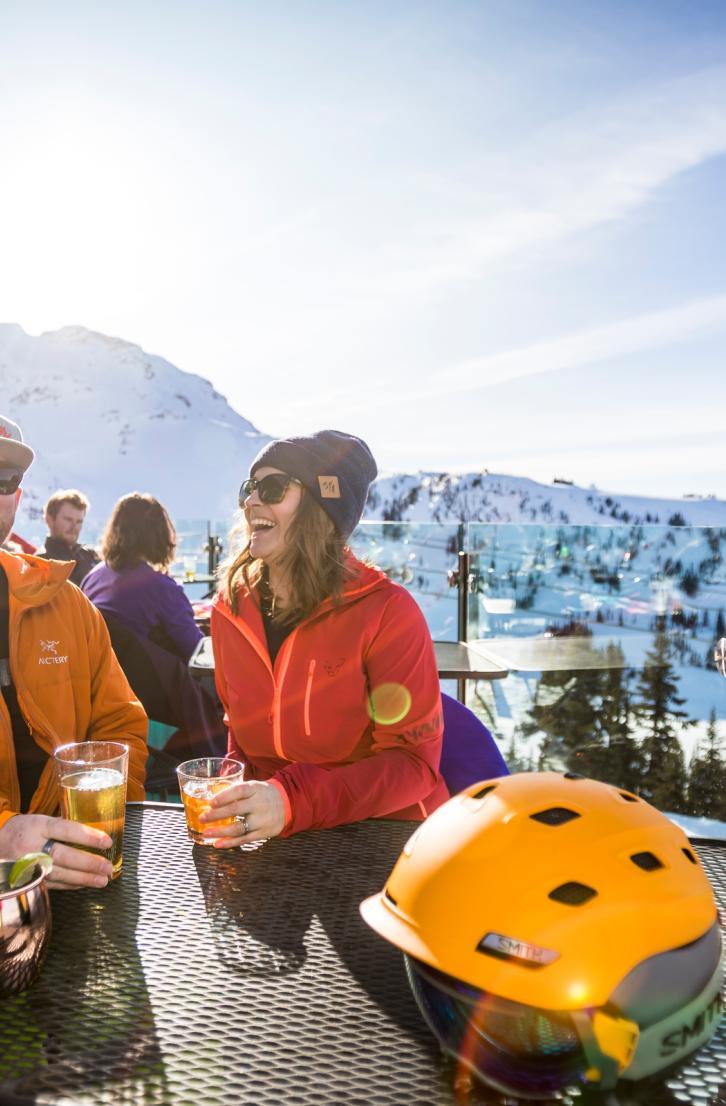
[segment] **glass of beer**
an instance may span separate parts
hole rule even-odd
[[[113,879],[117,878],[122,868],[122,851],[128,766],[128,749],[126,745],[110,741],[88,741],[63,745],[55,750],[53,756],[60,788],[62,817],[97,828],[108,834],[112,841],[112,847],[106,850],[83,847],[88,851],[106,857],[113,865]]]
[[[180,790],[185,810],[188,836],[194,842],[200,844],[211,844],[211,839],[204,836],[204,832],[212,832],[219,827],[233,824],[235,818],[226,818],[207,823],[199,822],[200,815],[208,811],[214,795],[234,784],[243,782],[244,776],[244,764],[231,758],[212,757],[191,760],[184,762],[177,767]]]

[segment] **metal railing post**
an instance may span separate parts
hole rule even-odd
[[[464,547],[466,530],[464,523],[460,523],[458,527],[458,602],[457,633],[459,642],[466,642],[468,638],[468,602],[469,588],[470,554]],[[466,704],[466,679],[458,679],[457,684],[457,696],[460,702]]]

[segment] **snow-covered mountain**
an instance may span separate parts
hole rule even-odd
[[[229,518],[236,504],[236,492],[253,456],[269,438],[233,410],[205,378],[182,371],[160,357],[148,354],[138,346],[75,326],[31,337],[15,324],[0,324],[0,392],[3,412],[20,424],[26,441],[36,450],[36,459],[25,481],[18,530],[34,533],[47,495],[59,487],[77,487],[91,499],[88,531],[98,531],[119,496],[133,490],[150,491],[160,499],[175,518]]]
[[[459,522],[567,524],[580,525],[668,524],[672,520],[681,525],[722,527],[726,525],[726,502],[710,497],[690,497],[670,499],[628,495],[582,488],[560,480],[548,486],[526,478],[485,472],[463,474],[420,472],[416,474],[383,476],[376,483],[369,496],[366,517],[394,521],[451,523]]]
[[[38,455],[27,479],[17,528],[31,537],[42,535],[41,509],[49,493],[59,487],[77,487],[89,496],[92,506],[85,532],[87,540],[99,532],[117,497],[132,490],[152,491],[177,519],[229,520],[236,506],[236,491],[254,455],[269,438],[234,410],[206,379],[182,370],[136,345],[74,326],[32,337],[15,324],[0,324],[0,389],[2,411],[20,424],[27,439]],[[413,474],[381,476],[370,493],[366,519],[453,523],[465,521],[559,524],[666,522],[676,519],[691,525],[726,526],[726,502],[710,498],[660,499],[620,495],[558,483],[544,485],[525,478],[483,472],[463,474],[421,472]]]

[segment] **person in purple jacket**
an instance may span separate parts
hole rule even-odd
[[[134,492],[121,498],[114,507],[103,536],[101,549],[103,560],[83,581],[82,590],[99,609],[117,619],[138,636],[150,640],[174,653],[186,663],[203,634],[194,621],[192,607],[182,588],[165,572],[174,559],[176,547],[176,531],[164,507],[151,495]]]
[[[223,755],[226,748],[226,734],[219,705],[190,674],[187,662],[203,634],[194,621],[193,610],[183,590],[166,572],[176,553],[176,531],[165,509],[152,495],[133,492],[119,499],[106,526],[101,545],[103,561],[85,577],[81,589],[103,614],[116,655],[134,691],[152,720],[173,726],[177,730],[163,748],[178,761],[193,756]]]

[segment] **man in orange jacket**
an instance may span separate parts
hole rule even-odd
[[[70,741],[115,739],[129,747],[128,798],[144,799],[147,720],[113,653],[103,618],[82,593],[67,581],[73,562],[56,562],[0,549],[0,856],[10,858],[45,848],[55,863],[48,883],[52,887],[105,886],[112,873],[110,861],[71,846],[110,847],[110,840],[101,831],[57,817],[59,791],[51,758],[54,748]],[[16,424],[0,414],[0,544],[10,534],[21,493],[20,483],[34,456]]]

